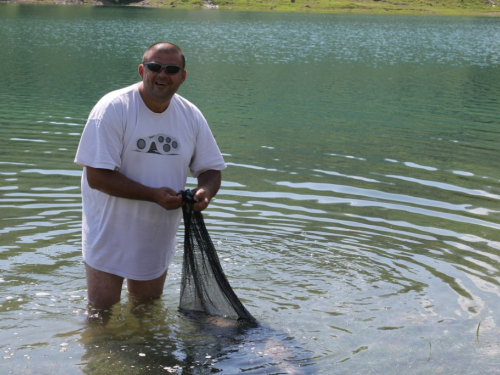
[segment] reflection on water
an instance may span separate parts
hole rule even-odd
[[[101,373],[112,369],[110,373],[122,372],[139,374],[145,371],[175,373],[182,371],[196,374],[240,370],[251,374],[270,373],[305,374],[316,371],[305,351],[291,345],[297,345],[293,337],[274,331],[268,327],[245,327],[234,321],[199,317],[188,317],[165,309],[160,306],[143,306],[130,311],[130,306],[122,306],[121,311],[114,311],[108,325],[88,324],[81,334],[80,344],[86,349],[81,361],[83,373]]]
[[[500,307],[500,223],[499,126],[498,23],[493,19],[300,15],[209,12],[174,12],[146,9],[47,7],[0,4],[0,64],[8,74],[0,76],[0,343],[2,372],[51,374],[64,368],[67,373],[291,373],[422,373],[427,372],[482,373],[496,371],[496,359],[500,353],[498,318]],[[182,46],[188,57],[188,78],[181,93],[200,107],[209,121],[228,164],[220,193],[204,217],[230,284],[261,325],[250,330],[223,320],[207,321],[187,317],[177,312],[181,273],[181,250],[170,270],[163,298],[150,306],[132,309],[124,291],[122,303],[116,306],[107,325],[87,323],[85,280],[80,250],[80,171],[72,160],[89,109],[105,92],[137,81],[136,67],[145,46],[166,37]],[[12,61],[37,61],[28,67]]]

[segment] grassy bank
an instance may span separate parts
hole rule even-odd
[[[208,9],[250,11],[327,13],[385,14],[418,15],[467,16],[500,16],[500,0],[12,0],[0,0],[2,2],[54,4],[93,5],[112,5],[173,8],[180,9]]]
[[[360,13],[387,14],[462,15],[481,15],[500,16],[500,7],[496,8],[496,0],[493,0],[494,4],[489,3],[488,0],[474,0],[470,1],[454,0],[166,0],[157,0],[165,6],[184,8],[216,6],[220,9],[247,10],[252,11],[297,12],[338,13]],[[148,0],[153,4],[156,0]]]

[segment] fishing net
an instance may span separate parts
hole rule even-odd
[[[231,287],[222,269],[217,253],[206,228],[202,214],[193,210],[194,198],[193,191],[186,190],[181,192],[186,203],[183,207],[183,216],[185,228],[183,264],[179,310],[186,312],[200,312],[211,315],[231,318],[256,324],[255,318],[248,312]]]

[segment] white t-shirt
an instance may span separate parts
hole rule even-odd
[[[194,178],[206,170],[223,170],[226,165],[208,125],[200,111],[192,104],[177,94],[173,97],[167,110],[162,113],[154,113],[144,104],[136,85],[109,93],[98,102],[91,112],[81,138],[75,160],[78,165],[115,170],[136,181],[150,187],[169,187],[177,191],[184,189],[189,170]],[[134,280],[150,280],[161,276],[169,266],[175,253],[176,235],[182,216],[182,209],[168,211],[154,203],[114,197],[89,187],[85,167],[82,177],[82,200],[83,204],[82,227],[82,249],[85,262],[93,268]]]

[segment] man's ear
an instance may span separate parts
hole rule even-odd
[[[143,78],[144,72],[144,65],[142,64],[141,63],[138,67],[138,71],[141,78]]]

